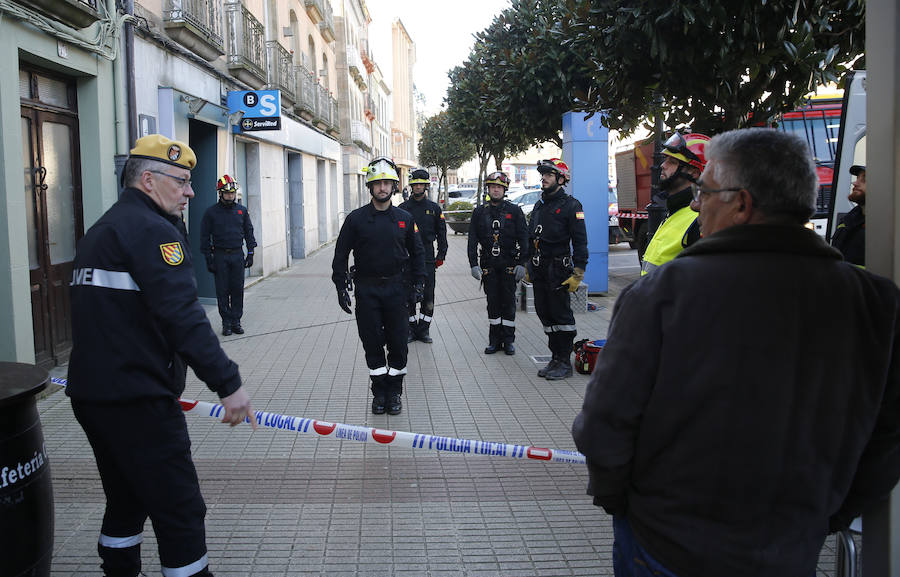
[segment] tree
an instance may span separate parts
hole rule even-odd
[[[446,191],[446,175],[449,170],[456,169],[475,155],[475,150],[470,141],[460,136],[454,128],[445,110],[427,119],[422,128],[418,151],[419,161],[423,166],[434,166],[438,168],[439,180],[438,199],[444,198]],[[444,185],[441,191],[440,182]]]
[[[820,84],[837,80],[864,51],[865,0],[695,0],[678,2],[670,0],[567,0],[559,26],[551,30],[557,44],[575,54],[587,55],[593,83],[589,90],[575,89],[576,102],[582,111],[608,110],[608,126],[629,132],[653,112],[653,98],[662,97],[667,126],[691,125],[693,129],[712,133],[772,120],[777,114],[793,108]]]

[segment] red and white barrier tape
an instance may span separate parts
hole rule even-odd
[[[258,426],[304,434],[315,435],[342,441],[353,441],[404,448],[433,450],[435,451],[496,457],[504,457],[558,463],[585,464],[585,456],[575,451],[537,447],[487,441],[463,439],[427,434],[388,430],[311,419],[263,411],[254,411]],[[221,404],[185,399],[178,399],[185,413],[201,415],[219,419],[224,415],[225,409]],[[66,379],[52,378],[52,382],[65,386]]]

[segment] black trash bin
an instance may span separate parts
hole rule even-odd
[[[0,577],[41,577],[50,575],[54,528],[54,515],[50,467],[36,405],[35,395],[47,386],[50,377],[46,371],[32,365],[18,363],[0,362],[0,548],[4,551],[0,565]]]

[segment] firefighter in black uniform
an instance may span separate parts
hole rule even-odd
[[[412,214],[424,246],[425,254],[425,294],[420,306],[420,311],[417,316],[417,303],[411,294],[409,301],[409,328],[408,343],[417,340],[426,343],[434,342],[428,330],[433,319],[436,271],[444,262],[448,247],[444,216],[440,207],[437,203],[427,198],[427,194],[430,184],[428,171],[420,168],[412,171],[409,185],[412,190],[412,197],[398,206]],[[437,253],[434,247],[435,240],[437,244]]]
[[[549,364],[537,372],[539,376],[552,380],[567,378],[573,373],[570,357],[576,332],[575,319],[570,305],[569,292],[575,292],[583,278],[588,259],[587,237],[582,204],[562,188],[570,178],[569,167],[559,159],[540,160],[536,169],[541,173],[542,196],[534,206],[529,222],[529,277],[533,284],[535,309],[548,336],[548,345],[553,357]]]
[[[337,240],[332,266],[339,304],[344,311],[351,315],[351,301],[349,292],[355,284],[357,325],[370,375],[373,398],[371,409],[373,414],[399,414],[403,408],[401,401],[403,378],[407,371],[407,278],[412,279],[417,302],[423,300],[425,276],[424,251],[412,214],[391,205],[392,194],[398,192],[399,177],[396,165],[385,157],[377,157],[364,169],[367,173],[366,183],[372,198],[371,203],[353,211],[346,217]],[[353,251],[354,265],[352,276],[348,270],[349,253]]]
[[[225,355],[198,299],[187,237],[181,214],[193,194],[190,178],[197,157],[187,145],[155,134],[138,139],[123,171],[124,193],[78,243],[71,286],[73,346],[69,364],[67,390],[75,415],[93,448],[107,501],[98,547],[104,573],[107,577],[137,576],[141,568],[140,542],[147,517],[152,521],[164,575],[209,575],[204,522],[206,509],[192,460],[186,423],[178,399],[184,389],[187,365],[220,397],[225,409],[224,421],[235,425],[254,415],[236,364]]]
[[[489,320],[489,343],[483,353],[492,355],[502,348],[507,355],[514,355],[516,297],[515,293],[518,282],[524,278],[526,270],[528,231],[525,216],[520,207],[503,199],[511,181],[506,174],[498,171],[487,176],[486,182],[490,202],[473,210],[468,239],[468,257],[472,275],[477,280],[482,280],[487,300],[487,309]],[[478,258],[480,244],[480,266]]]
[[[246,207],[236,202],[237,184],[231,176],[225,174],[216,182],[220,201],[208,208],[203,216],[201,224],[201,253],[205,256],[208,270],[214,274],[218,308],[222,321],[222,335],[244,334],[241,322],[243,311],[244,269],[252,267],[256,243],[249,213]],[[246,242],[247,253],[245,258],[242,245]]]

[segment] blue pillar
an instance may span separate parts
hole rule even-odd
[[[608,129],[601,124],[601,117],[599,113],[586,120],[587,112],[568,112],[563,115],[563,159],[570,168],[572,180],[566,189],[581,202],[584,209],[588,239],[589,261],[584,278],[590,293],[604,293],[608,291],[609,244],[608,225]]]

